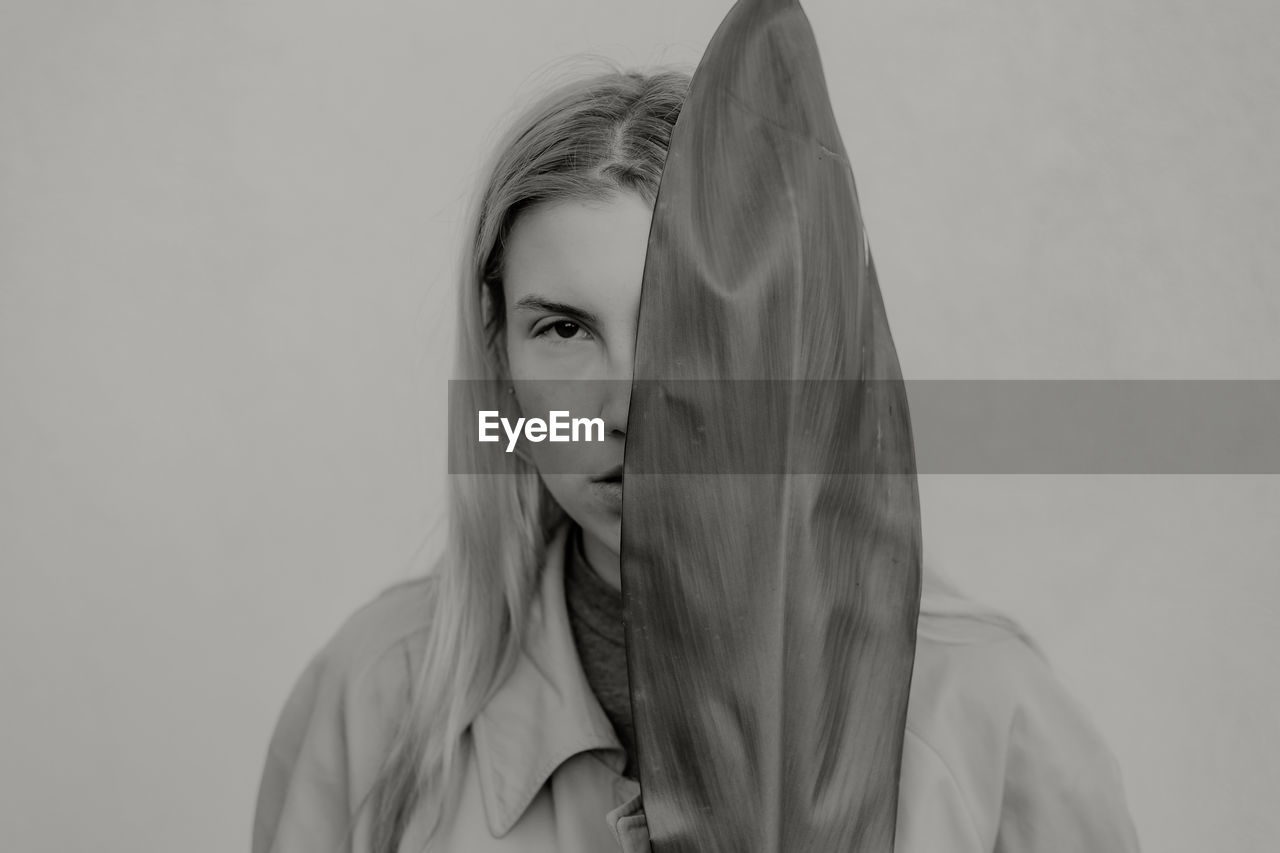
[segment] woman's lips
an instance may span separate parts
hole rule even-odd
[[[615,478],[595,480],[591,484],[591,488],[598,501],[612,512],[620,512],[622,504],[623,486],[621,475]]]
[[[624,467],[619,465],[598,476],[593,478],[593,482],[621,482],[623,478]]]

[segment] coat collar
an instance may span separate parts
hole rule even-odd
[[[587,750],[603,750],[601,758],[620,774],[626,762],[623,747],[587,681],[571,633],[564,592],[564,560],[569,525],[562,525],[553,535],[547,547],[538,593],[534,599],[521,653],[512,672],[473,722],[472,731],[484,806],[489,829],[495,837],[505,836],[522,816],[546,781],[565,760]]]

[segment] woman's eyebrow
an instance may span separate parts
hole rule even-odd
[[[564,314],[591,324],[597,323],[599,318],[593,313],[568,304],[554,301],[535,295],[522,297],[512,305],[514,310],[534,311]]]

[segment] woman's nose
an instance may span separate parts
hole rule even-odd
[[[604,420],[605,430],[610,435],[625,438],[629,411],[631,384],[629,380],[612,380],[607,382],[600,417]]]
[[[634,337],[630,346],[625,348],[611,359],[609,376],[602,389],[603,397],[601,414],[608,434],[620,437],[625,437],[628,422],[634,363]]]

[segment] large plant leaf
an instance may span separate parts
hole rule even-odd
[[[802,851],[892,851],[901,755],[919,604],[921,544],[914,453],[905,392],[859,210],[852,172],[834,120],[812,30],[797,3],[744,0],[733,8],[708,47],[677,125],[657,200],[644,275],[625,473],[622,568],[630,677],[643,796],[652,847],[657,851],[783,853]]]

